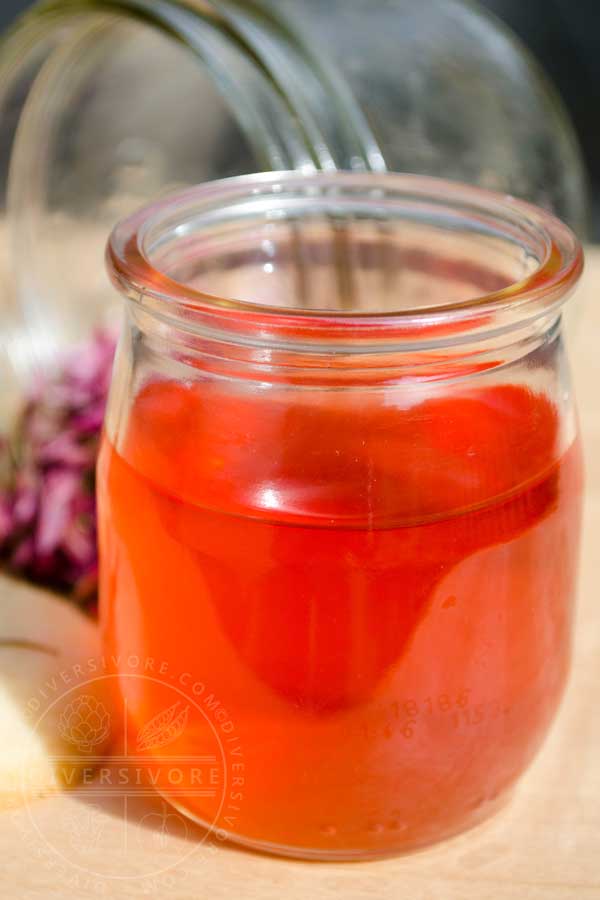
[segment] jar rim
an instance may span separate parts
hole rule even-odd
[[[350,172],[312,173],[276,171],[239,176],[205,183],[169,195],[141,208],[117,224],[108,240],[107,265],[112,281],[128,297],[151,306],[164,318],[178,321],[193,329],[195,318],[203,325],[273,335],[313,338],[375,338],[378,334],[392,340],[428,339],[448,344],[448,324],[454,337],[475,331],[480,336],[519,328],[526,322],[555,311],[568,297],[583,271],[583,250],[572,230],[551,213],[522,200],[482,188],[430,176],[395,173]],[[493,219],[497,236],[518,243],[526,237],[537,244],[539,261],[534,270],[515,282],[468,299],[443,302],[435,305],[372,311],[293,308],[218,296],[174,279],[154,265],[149,248],[149,235],[183,227],[188,211],[208,212],[235,205],[241,201],[272,195],[274,203],[283,191],[321,196],[320,192],[341,190],[359,196],[376,210],[385,199],[394,206],[412,198],[435,209],[455,211],[465,223],[483,216]]]

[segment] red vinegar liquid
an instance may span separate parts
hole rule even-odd
[[[489,814],[532,758],[556,710],[567,673],[581,498],[581,458],[577,442],[560,455],[557,411],[549,400],[522,387],[502,385],[431,397],[402,408],[376,393],[358,398],[350,393],[243,389],[234,394],[216,386],[165,381],[149,382],[136,397],[118,450],[105,438],[99,466],[102,570],[101,609],[107,650],[116,659],[129,655],[163,662],[166,676],[204,685],[196,701],[217,697],[236,735],[220,734],[221,749],[238,748],[228,771],[214,774],[219,792],[175,791],[167,775],[158,775],[157,786],[191,815],[258,846],[320,856],[376,855],[419,846],[460,830]],[[131,727],[139,730],[171,704],[161,679],[122,679]],[[211,738],[192,705],[168,752],[195,759]]]

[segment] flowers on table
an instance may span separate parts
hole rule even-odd
[[[0,560],[5,567],[32,580],[69,593],[78,602],[88,605],[95,600],[97,577],[95,466],[110,379],[115,346],[114,334],[100,329],[91,338],[70,351],[55,374],[38,376],[26,399],[12,435],[0,442]]]

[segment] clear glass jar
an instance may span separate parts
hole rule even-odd
[[[519,196],[550,209],[577,230],[585,228],[586,203],[582,163],[573,130],[560,101],[524,49],[502,25],[474,3],[457,0],[376,0],[143,0],[46,0],[35,5],[4,38],[0,47],[0,245],[3,339],[0,357],[0,425],[4,424],[35,370],[54,369],[65,349],[114,317],[102,263],[106,235],[119,219],[163,192],[213,179],[267,169],[387,169],[455,178]]]
[[[581,452],[561,328],[561,308],[581,272],[582,253],[570,230],[545,211],[486,191],[426,177],[363,174],[301,175],[290,173],[249,176],[195,188],[148,207],[116,227],[107,250],[111,278],[127,300],[99,466],[101,614],[107,654],[120,674],[132,743],[161,723],[163,738],[141,744],[151,762],[167,752],[183,761],[199,758],[210,741],[207,708],[222,710],[212,737],[226,720],[242,749],[211,795],[157,776],[156,787],[189,815],[254,848],[311,858],[354,859],[400,852],[440,840],[482,820],[501,805],[536,752],[556,712],[568,672],[582,495]],[[128,679],[124,660],[153,660],[164,678]],[[218,743],[223,760],[236,744],[225,729]],[[175,682],[188,700],[168,700]]]

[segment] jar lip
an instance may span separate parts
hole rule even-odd
[[[551,213],[522,200],[482,188],[440,178],[412,174],[359,172],[305,173],[294,171],[277,171],[238,176],[195,186],[169,195],[143,207],[116,225],[108,241],[107,266],[114,284],[130,298],[155,301],[163,317],[189,322],[196,312],[206,325],[211,319],[222,326],[236,322],[236,328],[261,324],[270,332],[315,335],[373,336],[378,332],[397,337],[434,335],[441,322],[453,324],[452,333],[511,330],[562,305],[583,271],[583,250],[572,230]],[[412,198],[443,208],[469,212],[494,216],[498,226],[498,236],[514,241],[519,229],[537,241],[541,251],[539,265],[523,278],[494,291],[464,300],[443,302],[435,305],[373,311],[290,308],[214,295],[175,280],[152,264],[147,244],[150,232],[178,219],[184,209],[218,209],[254,196],[277,195],[290,190],[305,194],[307,188],[365,191],[365,200],[377,207],[377,197],[390,191],[398,200]]]

